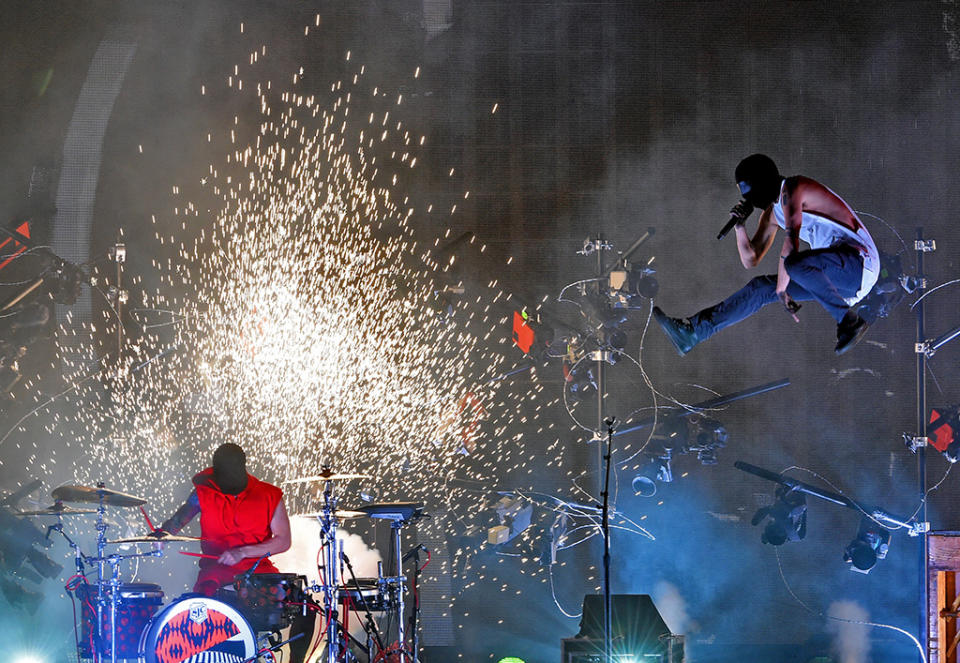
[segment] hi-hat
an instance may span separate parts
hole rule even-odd
[[[91,487],[79,485],[65,485],[54,489],[52,493],[53,498],[58,501],[92,503],[101,503],[112,506],[125,506],[134,507],[144,505],[147,500],[115,490],[99,487]]]
[[[333,515],[338,519],[353,519],[367,517],[366,513],[362,511],[344,510],[336,510]],[[322,511],[294,514],[294,517],[315,518],[325,517],[326,513]]]
[[[108,541],[109,544],[151,543],[177,543],[200,542],[200,538],[185,536],[167,534],[160,537],[148,536],[150,535]]]
[[[77,509],[59,502],[51,506],[36,510],[20,511],[15,514],[21,516],[50,516],[73,515],[95,514],[97,510],[87,509]]]
[[[311,476],[287,480],[282,483],[287,484],[320,482],[346,480],[359,479],[369,479],[374,478],[370,475],[355,473],[334,473],[331,471],[325,471],[318,475]]]

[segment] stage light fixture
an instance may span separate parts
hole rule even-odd
[[[845,562],[850,563],[850,570],[859,573],[868,574],[878,561],[885,558],[889,549],[889,544],[891,537],[890,531],[869,518],[864,517],[861,520],[856,537],[848,545],[844,551],[843,558]]]
[[[632,489],[637,497],[653,497],[657,491],[657,481],[668,483],[672,482],[673,478],[670,453],[667,449],[664,454],[651,460],[641,468],[632,481]]]
[[[500,659],[497,663],[525,663],[525,661],[518,657],[509,656]]]
[[[46,663],[45,659],[36,654],[32,653],[22,653],[13,659],[13,663]]]
[[[783,485],[778,485],[773,504],[759,508],[752,518],[751,523],[755,527],[769,518],[761,535],[761,543],[777,546],[782,545],[789,541],[798,541],[804,539],[806,532],[807,508],[805,494]]]

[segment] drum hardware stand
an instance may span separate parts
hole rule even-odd
[[[419,634],[420,602],[418,590],[418,582],[422,573],[419,554],[421,548],[419,545],[413,549],[413,557],[415,568],[412,583],[412,588],[414,595],[414,602],[410,620],[410,626],[412,633],[412,643],[413,659],[414,663],[418,663],[419,649]]]
[[[110,612],[110,663],[116,663],[116,615],[120,600],[120,564],[123,560],[144,557],[163,557],[163,552],[159,549],[144,553],[100,555],[95,558],[86,558],[87,563],[92,562],[98,564],[98,583],[97,614],[98,624],[97,631],[98,651],[94,653],[96,663],[103,663],[103,648],[106,647],[102,623],[103,611],[107,604],[107,600],[103,594],[105,586],[110,586],[109,608]],[[102,576],[102,569],[104,564],[109,564],[111,568],[111,576],[109,580],[104,580]],[[98,549],[100,544],[98,540]]]
[[[403,552],[401,537],[401,531],[403,527],[421,517],[430,517],[422,512],[422,505],[411,503],[388,503],[361,507],[370,517],[389,520],[392,531],[394,555],[392,562],[394,575],[385,577],[379,574],[378,582],[396,592],[396,601],[390,612],[396,610],[397,620],[399,661],[402,663],[404,659],[417,663],[417,653],[408,651],[406,640],[405,607],[404,595],[406,591],[407,578],[403,571]]]
[[[107,543],[106,532],[109,526],[105,523],[106,505],[105,500],[106,492],[101,492],[98,498],[96,531],[97,529],[97,557],[89,557],[83,554],[79,547],[63,530],[62,518],[58,518],[58,524],[47,527],[49,532],[56,531],[62,535],[74,551],[77,571],[79,575],[85,576],[85,565],[96,564],[97,568],[96,633],[96,646],[92,652],[94,663],[104,663],[105,634],[103,627],[104,610],[107,602],[105,587],[110,585],[110,663],[116,663],[117,658],[116,643],[116,614],[120,598],[119,565],[123,560],[142,557],[162,557],[164,552],[160,548],[146,553],[120,554],[104,555]],[[111,565],[111,577],[108,582],[104,577],[104,564]],[[97,482],[97,489],[105,489],[104,482]]]
[[[304,637],[305,633],[299,633],[287,639],[265,649],[259,651],[251,658],[244,659],[241,663],[254,663],[259,660],[264,653],[277,651],[284,646],[292,642]]]
[[[372,660],[373,644],[374,638],[379,652],[385,648],[381,636],[368,605],[349,559],[345,553],[341,553],[341,557],[346,566],[364,611],[365,619],[364,628],[368,635],[368,639],[366,647],[369,658]]]
[[[337,526],[335,517],[337,499],[333,492],[333,481],[326,480],[323,494],[324,501],[321,515],[318,519],[321,526],[321,548],[325,551],[322,569],[324,583],[321,587],[324,594],[324,606],[327,612],[327,663],[333,663],[338,660],[339,648],[338,626],[339,574],[339,543],[336,537]],[[325,472],[330,468],[324,467]]]
[[[404,622],[405,610],[404,596],[406,589],[406,577],[402,571],[402,562],[401,529],[407,522],[403,520],[396,520],[391,522],[391,528],[394,534],[394,543],[396,559],[395,577],[386,579],[395,581],[397,595],[398,627],[398,641],[400,645],[400,661],[402,662],[404,653],[408,655],[406,648],[406,631]]]

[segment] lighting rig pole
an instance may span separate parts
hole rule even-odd
[[[603,492],[604,482],[603,474],[604,460],[604,447],[601,443],[604,426],[605,375],[604,366],[606,352],[602,348],[595,353],[597,401],[597,421],[594,438],[597,442],[596,457],[598,482],[597,493]],[[603,276],[604,278],[603,250],[612,249],[612,245],[603,239],[601,234],[593,241],[596,247],[597,265],[597,294],[602,297],[604,293]]]
[[[597,422],[594,439],[596,440],[598,489],[602,502],[602,523],[603,553],[602,562],[604,573],[604,609],[603,613],[604,645],[604,663],[612,663],[612,615],[610,577],[610,564],[609,503],[609,476],[612,450],[611,448],[612,424],[609,428],[607,440],[604,445],[602,432],[605,425],[605,375],[604,364],[610,351],[602,347],[595,352],[597,400]],[[605,274],[604,263],[602,254],[604,249],[613,249],[611,244],[598,235],[595,241],[597,260],[597,289],[599,297],[603,297],[605,286],[604,282]]]
[[[929,443],[929,434],[932,422],[927,419],[926,388],[926,363],[941,347],[960,336],[960,325],[932,339],[927,339],[925,327],[924,294],[927,289],[927,283],[924,271],[924,254],[937,250],[933,239],[924,239],[922,227],[918,229],[914,245],[917,264],[916,287],[913,291],[920,295],[914,306],[916,318],[916,430],[914,434],[904,433],[904,440],[910,450],[917,454],[917,477],[921,503],[920,509],[921,527],[918,534],[921,538],[921,592],[922,600],[920,626],[920,642],[925,655],[929,656],[929,629],[930,601],[928,563],[929,551],[928,533],[930,528],[926,498],[926,476],[925,451]]]
[[[602,562],[604,573],[603,595],[604,599],[604,663],[612,663],[612,604],[610,578],[611,545],[609,527],[609,478],[612,462],[612,441],[615,418],[605,416],[605,362],[612,361],[612,351],[606,338],[601,336],[599,346],[593,356],[596,372],[597,406],[597,422],[593,440],[597,443],[596,463],[598,480],[598,492],[602,500],[602,515],[603,555]],[[613,250],[613,245],[599,234],[594,240],[587,240],[587,244],[594,246],[597,257],[597,294],[600,299],[604,298],[608,278],[613,270],[619,265],[626,262],[633,253],[653,235],[655,229],[649,228],[631,244],[629,248],[608,267],[604,265],[603,250]],[[605,439],[603,434],[605,428],[608,432]]]
[[[920,521],[928,524],[925,495],[927,482],[926,475],[925,451],[928,441],[926,394],[926,362],[927,358],[925,328],[925,316],[923,295],[926,289],[926,280],[924,270],[924,253],[935,251],[935,241],[923,239],[923,227],[918,227],[915,242],[918,287],[916,291],[920,295],[915,308],[916,322],[916,429],[918,438],[913,446],[917,455],[917,480],[921,503]],[[929,656],[929,625],[928,621],[929,601],[928,552],[928,537],[929,525],[920,534],[920,575],[922,603],[920,613],[920,624],[919,633],[922,648],[925,656]]]

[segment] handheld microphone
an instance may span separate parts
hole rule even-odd
[[[753,205],[743,199],[730,211],[730,218],[721,230],[717,236],[718,241],[731,231],[737,225],[744,222],[754,209]]]

